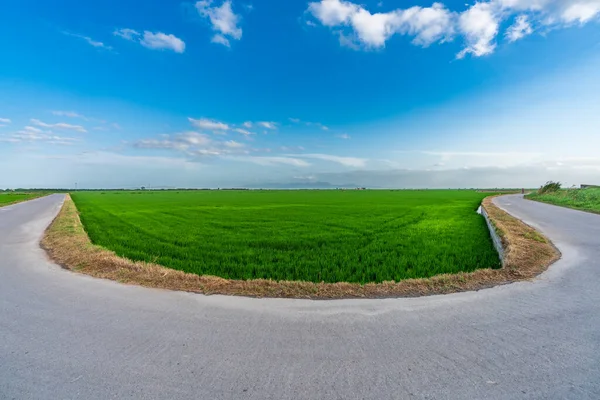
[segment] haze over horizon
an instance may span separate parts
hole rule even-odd
[[[249,187],[292,184],[302,188],[320,184],[399,188],[536,187],[548,180],[559,180],[567,185],[600,184],[600,0],[493,0],[466,4],[456,1],[440,3],[375,1],[355,2],[337,0],[270,2],[264,0],[173,2],[158,0],[143,2],[109,0],[96,5],[73,0],[29,1],[4,3],[0,17],[0,34],[4,57],[0,69],[0,167],[3,171],[0,188],[12,187],[91,188],[176,187]]]

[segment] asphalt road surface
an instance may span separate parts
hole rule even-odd
[[[209,296],[128,286],[68,272],[50,262],[38,244],[44,230],[60,208],[63,195],[55,195],[0,209],[0,399],[461,399],[600,399],[600,216],[523,200],[520,196],[506,196],[496,200],[500,206],[549,235],[564,257],[533,282],[524,282],[468,293],[405,299],[320,301]]]

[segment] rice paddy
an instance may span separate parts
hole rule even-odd
[[[475,212],[482,199],[490,194],[471,191],[307,191],[142,191],[78,192],[71,194],[91,241],[129,259],[157,263],[170,268],[203,275],[214,275],[229,279],[250,279],[297,280],[317,282],[353,282],[364,283],[427,277],[445,273],[468,272],[481,268],[499,268],[500,264],[483,217]]]
[[[0,195],[0,207],[16,203],[23,201],[30,200],[45,195],[45,193],[30,193],[8,192],[2,192]]]

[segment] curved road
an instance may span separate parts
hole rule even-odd
[[[15,399],[417,399],[600,399],[600,216],[523,200],[520,196],[505,196],[496,201],[512,214],[541,229],[560,249],[564,257],[533,282],[523,282],[470,293],[403,299],[318,301],[207,296],[134,287],[66,272],[49,261],[37,242],[61,205],[63,195],[55,195],[0,209],[0,399]]]

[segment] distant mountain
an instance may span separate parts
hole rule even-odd
[[[356,188],[360,186],[355,184],[334,185],[328,182],[320,182],[301,182],[279,183],[267,183],[247,185],[244,187],[256,189],[258,188],[269,189],[325,189],[348,188]]]

